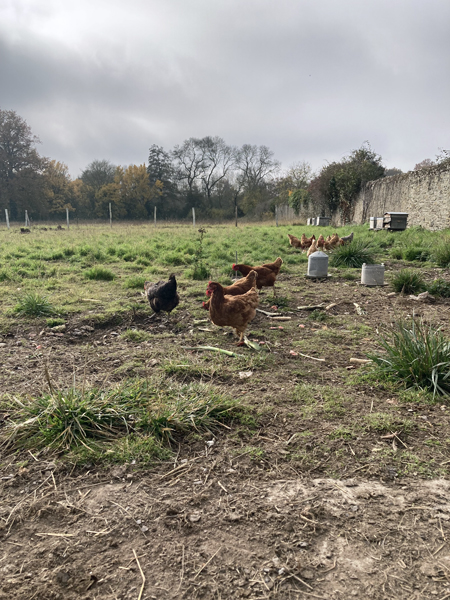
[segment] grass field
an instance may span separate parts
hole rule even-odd
[[[426,487],[447,478],[450,461],[450,410],[445,392],[449,387],[450,233],[410,229],[403,232],[370,232],[366,226],[339,228],[339,235],[355,234],[353,258],[361,250],[386,267],[386,287],[362,287],[360,268],[334,267],[331,252],[328,281],[306,279],[307,256],[289,246],[287,234],[331,234],[335,229],[291,225],[204,226],[204,234],[189,225],[161,226],[123,224],[110,226],[34,227],[30,233],[0,229],[0,386],[1,473],[5,503],[0,513],[2,531],[11,535],[17,569],[47,552],[64,552],[55,540],[40,538],[28,557],[20,547],[30,519],[42,535],[68,534],[71,522],[93,565],[115,571],[100,559],[93,532],[104,531],[96,520],[106,514],[105,536],[120,545],[142,519],[161,542],[145,547],[148,564],[159,576],[149,576],[155,597],[241,597],[233,586],[235,569],[243,573],[238,585],[245,597],[306,598],[310,596],[348,598],[348,589],[339,587],[350,551],[380,557],[373,571],[352,579],[360,597],[412,598],[411,592],[396,579],[385,589],[380,567],[388,569],[394,556],[404,563],[391,573],[404,579],[404,569],[419,587],[445,597],[447,578],[428,579],[420,565],[448,539],[447,521],[427,512],[421,523],[414,510],[404,513],[396,494],[416,494],[407,501],[422,508],[446,490]],[[276,298],[269,288],[260,293],[260,309],[283,320],[259,312],[247,330],[254,347],[236,347],[232,334],[213,325],[202,307],[208,278],[230,284],[237,255],[237,263],[259,264],[283,257]],[[144,282],[165,279],[176,273],[181,301],[168,320],[165,314],[155,316],[142,294]],[[132,572],[123,571],[123,580],[111,575],[115,595],[99,586],[95,598],[131,597]],[[390,498],[393,521],[403,522],[385,548],[377,543],[383,539],[386,517],[383,501],[371,501],[378,493]],[[201,567],[221,548],[211,543],[217,533],[232,550],[224,571]],[[33,583],[21,582],[22,597],[55,592],[42,574]],[[324,549],[321,564],[316,560],[326,539],[340,565],[336,570]],[[359,500],[335,496],[357,480]],[[163,539],[170,533],[167,549],[177,567],[167,576]],[[361,525],[354,528],[354,506],[364,502]],[[84,598],[72,579],[65,598]],[[435,298],[421,303],[409,296],[428,290]],[[282,573],[267,563],[275,553],[284,564]],[[72,558],[84,574],[84,560],[73,545]],[[211,528],[210,544],[198,550],[202,534]],[[301,485],[309,501],[296,511]],[[65,560],[46,565],[57,576]],[[84,500],[82,484],[91,490],[92,504]],[[129,481],[139,502],[133,503],[126,490]],[[379,363],[360,364],[369,356],[381,357]],[[3,594],[12,594],[14,583],[4,583]],[[227,350],[228,354],[201,349],[201,345]],[[347,550],[337,542],[346,530]],[[129,520],[128,504],[132,503],[134,523]],[[250,558],[243,548],[258,547]],[[428,537],[410,542],[417,532]],[[316,492],[322,481],[328,491]],[[108,505],[107,514],[97,508]]]

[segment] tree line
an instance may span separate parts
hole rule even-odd
[[[72,215],[84,219],[107,218],[110,204],[116,219],[153,219],[155,207],[159,219],[175,220],[189,217],[193,206],[204,219],[225,220],[250,215],[258,217],[274,211],[276,206],[289,204],[298,214],[303,209],[314,215],[327,215],[339,212],[344,222],[352,219],[355,199],[365,182],[401,172],[397,169],[386,170],[379,155],[375,153],[367,142],[340,161],[327,164],[315,175],[308,162],[301,162],[283,171],[268,146],[245,144],[240,148],[228,145],[221,137],[190,138],[169,151],[155,144],[150,146],[147,164],[118,166],[107,160],[93,160],[82,172],[79,178],[72,180],[66,164],[40,156],[36,148],[39,141],[25,120],[13,110],[0,110],[0,218],[4,218],[4,209],[8,210],[11,220],[22,220],[25,209],[34,220],[61,219],[67,208]]]

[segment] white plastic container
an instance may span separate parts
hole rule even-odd
[[[361,284],[368,286],[384,286],[384,273],[385,269],[384,264],[373,265],[364,263],[362,266],[361,277]]]
[[[320,278],[324,278],[328,277],[328,255],[322,251],[318,251],[311,254],[308,258],[308,264],[307,277]]]

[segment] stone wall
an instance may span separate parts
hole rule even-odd
[[[359,195],[355,204],[354,222],[361,224],[368,221],[370,217],[381,217],[388,211],[409,213],[408,220],[408,226],[421,226],[430,230],[438,230],[450,227],[450,165],[436,166],[389,177],[367,183]]]

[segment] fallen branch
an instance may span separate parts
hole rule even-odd
[[[326,306],[325,303],[322,303],[318,305],[314,305],[302,306],[297,307],[297,310],[310,310],[321,309],[326,310]]]

